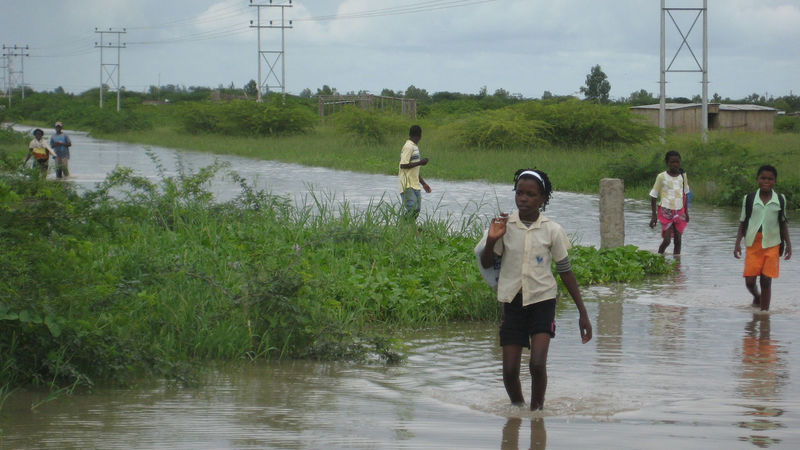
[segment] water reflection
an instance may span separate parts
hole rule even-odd
[[[762,404],[744,404],[746,420],[739,423],[739,427],[748,429],[757,434],[740,437],[741,440],[750,442],[760,447],[766,447],[782,441],[779,439],[771,438],[763,433],[785,427],[778,419],[785,413],[781,408],[763,405],[774,402],[779,396],[779,392],[787,377],[785,365],[779,356],[781,352],[779,341],[771,338],[771,326],[769,313],[754,312],[752,319],[746,324],[741,347],[741,381],[738,389],[743,397],[757,401]]]
[[[500,448],[503,450],[515,450],[520,449],[520,437],[523,421],[521,418],[509,418],[503,428],[502,437]],[[530,420],[530,440],[527,448],[533,450],[542,450],[546,449],[547,435],[545,427],[544,418],[538,417]]]
[[[613,379],[615,375],[621,368],[622,350],[623,320],[623,304],[619,302],[599,302],[595,335],[597,350],[596,364],[598,373]]]

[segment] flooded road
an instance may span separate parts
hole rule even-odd
[[[397,336],[408,346],[408,362],[394,367],[296,361],[214,367],[198,388],[175,388],[159,384],[135,389],[99,389],[93,394],[47,399],[44,393],[21,391],[5,402],[0,418],[0,448],[457,448],[550,449],[800,448],[800,283],[798,260],[782,261],[780,278],[774,281],[770,315],[753,312],[741,275],[743,262],[732,257],[738,210],[695,206],[687,232],[679,268],[671,276],[647,282],[582,289],[596,337],[588,344],[580,345],[576,313],[570,303],[558,316],[558,336],[552,341],[548,364],[549,384],[544,412],[534,413],[508,405],[501,377],[501,357],[494,324],[456,324]],[[260,188],[301,199],[312,190],[358,206],[382,196],[388,201],[397,201],[395,176],[355,174],[233,157],[220,157]],[[475,214],[485,217],[513,207],[511,184],[460,183],[429,179],[435,193],[423,197],[424,215]],[[89,189],[117,164],[134,168],[139,174],[153,174],[153,165],[140,146],[99,141],[73,133],[72,181]],[[546,212],[583,245],[599,245],[598,200],[593,196],[556,192]],[[659,243],[658,232],[649,228],[649,201],[631,200],[626,203],[626,243],[653,250]],[[169,170],[178,157],[194,168],[209,165],[215,158],[208,154],[152,148]],[[214,184],[221,199],[236,193],[222,182]],[[790,212],[790,233],[798,243],[800,229]],[[347,187],[327,184],[345,175]],[[524,375],[523,390],[530,393],[530,376]]]

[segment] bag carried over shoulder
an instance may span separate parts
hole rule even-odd
[[[492,289],[496,290],[497,288],[500,271],[502,257],[495,255],[494,262],[492,266],[488,268],[484,268],[481,262],[481,255],[485,247],[488,234],[488,230],[486,230],[474,249],[474,253],[476,257],[477,266],[482,276],[486,282]]]

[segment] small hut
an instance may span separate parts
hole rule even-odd
[[[708,129],[713,130],[736,130],[765,132],[772,133],[777,110],[773,108],[750,104],[728,104],[708,103]],[[681,132],[700,132],[702,128],[702,105],[698,103],[681,104],[677,103],[667,103],[665,107],[666,121],[666,128],[675,129]],[[658,126],[660,104],[651,105],[636,106],[629,108],[633,113],[643,116],[653,125]]]

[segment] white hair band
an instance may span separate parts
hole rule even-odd
[[[545,189],[546,189],[546,184],[541,175],[534,171],[530,170],[526,170],[522,172],[521,172],[517,178],[518,179],[522,177],[520,176],[527,175],[531,175],[538,179],[542,184]]]

